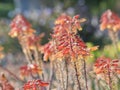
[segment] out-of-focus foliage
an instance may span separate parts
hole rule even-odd
[[[109,8],[110,9],[115,10],[116,7],[115,6],[118,0],[95,0],[89,1],[91,0],[85,0],[87,5],[88,5],[89,8],[90,6],[90,10],[93,14],[97,14],[97,15],[102,14],[100,13],[107,9]]]
[[[13,4],[9,3],[1,3],[0,1],[0,18],[3,17],[8,17],[8,12],[12,10],[13,10]]]

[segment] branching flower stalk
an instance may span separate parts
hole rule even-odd
[[[28,64],[32,64],[36,63],[39,67],[40,68],[42,68],[42,66],[39,62],[41,61],[38,54],[39,54],[38,49],[40,47],[40,43],[41,39],[44,35],[45,34],[41,34],[38,36],[35,35],[35,30],[32,29],[30,23],[21,15],[17,15],[13,20],[10,25],[12,30],[9,32],[9,35],[14,38],[14,37],[18,37],[17,38],[22,48],[24,54],[25,54]]]
[[[41,40],[44,35],[45,34],[36,35],[35,30],[32,29],[30,23],[21,15],[17,15],[13,20],[10,25],[11,29],[9,35],[14,38],[16,37],[18,40],[22,48],[24,54],[26,58],[28,64],[21,67],[20,68],[20,74],[23,78],[27,80],[27,77],[30,76],[30,78],[35,79],[37,80],[29,80],[23,87],[24,90],[47,90],[46,86],[50,85],[49,86],[48,89],[51,90],[53,85],[52,86],[53,82],[54,78],[53,79],[54,73],[58,82],[56,88],[59,90],[69,90],[69,84],[70,84],[69,80],[71,75],[73,76],[73,81],[72,83],[75,90],[88,90],[87,66],[86,59],[89,55],[90,57],[90,52],[95,50],[99,47],[95,46],[97,47],[88,48],[81,38],[77,35],[78,30],[82,30],[81,25],[81,23],[85,21],[85,18],[79,19],[79,15],[77,15],[73,17],[71,17],[65,14],[62,14],[55,22],[53,33],[51,34],[51,38],[47,44],[43,45],[40,44]],[[119,67],[120,60],[116,59],[112,60],[109,58],[103,57],[99,57],[96,61],[94,65],[94,71],[96,74],[100,78],[101,82],[104,81],[104,86],[103,84],[101,85],[104,89],[107,88],[110,90],[114,90],[114,80],[114,75],[118,76],[120,73],[120,65]],[[101,20],[101,24],[100,26],[101,30],[109,29],[109,35],[115,47],[117,54],[119,53],[118,42],[118,30],[120,30],[120,18],[110,10],[108,10],[102,15]],[[50,69],[49,84],[48,82],[44,82],[45,78],[45,74],[44,73],[45,69],[43,60],[45,61],[49,60],[50,62]],[[0,87],[3,89],[8,90],[4,87],[6,87],[6,83],[8,83],[7,79],[5,77],[5,84],[2,84],[4,83],[0,81]],[[1,68],[9,73],[19,80],[20,79],[7,69],[0,66],[0,68]],[[100,89],[99,87],[95,87],[94,89]],[[43,58],[42,54],[44,54]],[[12,89],[9,90],[13,90],[13,86]]]
[[[81,87],[80,78],[79,80],[80,75],[79,77],[79,71],[78,71],[76,62],[74,62],[74,66],[76,74],[75,73],[78,85],[78,89],[81,90],[82,90]]]
[[[101,17],[101,22],[100,29],[102,30],[106,30],[107,29],[109,33],[109,35],[116,50],[117,56],[118,57],[119,50],[118,45],[118,32],[120,29],[120,18],[117,16],[119,15],[117,15],[113,12],[111,10],[107,10],[106,13],[105,11]]]
[[[42,55],[39,56],[40,52],[39,54],[40,50],[39,50],[41,47],[41,43],[40,45],[41,39],[44,35],[45,34],[40,34],[39,36],[35,35],[35,30],[32,29],[30,23],[21,15],[17,15],[13,20],[10,25],[11,29],[11,31],[9,33],[10,36],[14,38],[16,37],[18,40],[22,48],[24,54],[25,54],[28,64],[28,65],[21,67],[21,76],[22,74],[24,78],[24,76],[28,76],[30,75],[31,77],[36,79],[36,77],[37,79],[39,75],[40,76],[40,80],[44,80],[44,77],[42,69],[44,69],[42,63],[43,65],[41,58],[43,57],[39,57]],[[30,90],[31,86],[29,87],[25,86],[24,90],[27,90],[29,88]],[[33,75],[36,74],[37,76],[37,77]],[[37,88],[35,90],[38,88],[36,87],[33,88]],[[44,89],[45,90],[45,86]]]
[[[42,69],[40,68],[44,69],[41,62],[41,57],[39,57],[39,52],[44,53],[44,60],[46,60],[50,59],[50,62],[56,61],[56,65],[58,74],[57,76],[59,84],[60,82],[61,87],[59,87],[63,90],[66,90],[68,86],[68,66],[70,62],[71,62],[75,63],[73,64],[75,71],[76,74],[75,74],[77,82],[78,88],[80,90],[84,89],[88,90],[87,83],[86,65],[85,58],[90,55],[90,51],[94,50],[93,49],[89,49],[79,36],[75,34],[77,34],[77,30],[81,30],[81,28],[80,24],[86,20],[84,19],[79,19],[79,16],[77,15],[72,18],[71,17],[64,14],[63,14],[55,21],[55,25],[53,33],[51,34],[52,38],[48,43],[43,46],[42,47],[39,43],[44,35],[37,36],[36,37],[35,32],[32,28],[31,30],[31,26],[25,19],[25,18],[20,15],[16,16],[16,18],[12,21],[11,26],[12,29],[9,34],[12,37],[17,37],[22,47],[23,51],[25,55],[29,65],[25,66],[21,69],[23,75],[27,75],[31,74],[33,77],[33,73],[37,73]],[[44,76],[42,73],[42,78],[40,79],[44,80]],[[82,86],[81,83],[83,79],[84,83]],[[69,63],[67,62],[70,61]],[[64,69],[65,67],[65,71]]]
[[[13,20],[10,25],[11,29],[11,31],[9,33],[10,36],[14,38],[15,37],[17,37],[19,42],[20,42],[21,45],[24,53],[27,59],[28,63],[32,63],[31,58],[29,54],[31,54],[28,52],[30,52],[26,44],[26,37],[27,39],[28,35],[32,35],[35,31],[31,29],[31,26],[29,22],[27,22],[27,20],[21,15],[17,15]]]
[[[75,68],[75,72],[77,73],[75,74],[76,75],[77,83],[78,83],[78,89],[81,90],[81,82],[80,82],[80,78],[79,77],[80,77],[80,73],[78,68],[80,68],[77,63],[76,60],[77,61],[77,58],[75,59],[75,61],[74,61],[74,68]],[[69,37],[70,49],[71,49],[71,52],[73,52],[70,54],[75,53],[73,49],[72,44],[73,43],[72,39],[73,38],[71,34],[72,33],[72,27],[73,25],[70,26],[70,32],[68,32],[68,36],[71,36],[71,37]],[[72,58],[71,59],[72,60]],[[76,56],[77,57],[77,56]]]
[[[76,73],[75,75],[77,79],[77,83],[79,87],[79,90],[81,90],[82,89],[80,83],[81,80],[79,79],[84,79],[79,77],[83,76],[87,74],[82,75],[84,74],[83,73],[78,69],[80,69],[84,66],[79,64],[81,63],[79,62],[77,62],[79,58],[77,57],[81,57],[83,58],[89,56],[90,54],[91,49],[87,48],[87,47],[83,41],[82,41],[80,37],[75,34],[77,34],[77,30],[81,30],[81,28],[80,23],[85,21],[85,19],[79,19],[79,16],[77,15],[72,18],[71,17],[64,14],[59,17],[58,18],[55,22],[55,25],[53,33],[51,34],[52,38],[52,40],[50,40],[50,42],[46,45],[45,46],[43,50],[45,60],[46,59],[50,58],[48,59],[53,60],[57,60],[56,62],[60,60],[65,60],[70,61],[69,63],[73,62],[74,63],[73,65],[75,69],[75,73]],[[87,76],[85,80],[86,84],[86,90],[88,90],[87,87]],[[58,67],[58,69],[61,68],[63,67]],[[85,70],[84,70],[84,73],[87,71]],[[69,58],[70,58],[70,60],[66,59]],[[64,83],[63,81],[62,79],[62,83]],[[82,88],[85,89],[85,87]],[[58,65],[60,64],[59,62]],[[67,69],[66,72],[67,74]],[[54,48],[55,46],[55,50]],[[53,44],[54,43],[56,44]]]

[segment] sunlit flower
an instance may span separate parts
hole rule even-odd
[[[24,90],[39,90],[37,89],[42,90],[41,87],[45,87],[49,85],[49,83],[41,81],[42,80],[30,80],[32,81],[28,81],[25,85],[24,83],[23,89],[24,87]]]
[[[20,67],[20,73],[22,77],[28,76],[32,74],[38,74],[42,73],[42,70],[35,64],[30,64],[28,65],[27,65]]]

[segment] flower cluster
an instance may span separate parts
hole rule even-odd
[[[29,34],[35,32],[35,31],[31,29],[31,26],[29,22],[21,15],[17,15],[13,20],[10,25],[11,29],[11,31],[9,33],[10,36],[13,37],[17,37],[25,34]]]
[[[25,84],[24,84],[23,88],[25,89],[23,90],[39,90],[37,89],[42,90],[41,87],[44,87],[49,85],[49,83],[45,82],[42,81],[38,79],[39,80],[33,80],[29,81]]]
[[[81,38],[77,35],[77,31],[80,30],[82,30],[81,25],[81,23],[85,21],[85,18],[79,19],[79,15],[77,15],[73,17],[71,17],[65,14],[63,14],[55,21],[55,25],[52,35],[51,33],[51,37],[52,37],[50,41],[42,47],[41,51],[44,55],[44,60],[48,60],[49,59],[50,61],[57,60],[56,65],[58,62],[58,66],[60,64],[59,61],[61,62],[62,60],[68,63],[72,63],[70,64],[74,66],[72,66],[75,70],[76,75],[75,73],[74,75],[77,79],[77,84],[80,90],[80,87],[81,89],[80,83],[83,79],[84,78],[79,78],[83,76],[85,77],[84,81],[86,82],[82,87],[86,87],[86,90],[88,90],[87,88],[87,79],[86,68],[85,64],[86,62],[85,60],[87,56],[90,56],[90,51],[93,51],[97,49],[99,47],[88,48]],[[61,77],[59,77],[59,75],[63,75],[64,78],[64,74],[61,71],[59,72],[63,67],[59,67],[56,72],[58,76],[57,76],[58,81],[60,81],[61,89],[62,89],[66,90],[64,85],[63,83],[62,85],[63,81]],[[84,67],[84,70],[82,70],[83,68]],[[68,72],[66,71],[65,71],[66,73]],[[66,68],[68,68],[67,66]],[[84,65],[83,64],[84,62]]]
[[[20,73],[22,77],[28,76],[32,74],[32,75],[35,74],[39,74],[43,71],[37,66],[39,65],[33,64],[28,64],[30,65],[25,65],[21,67],[20,68]]]
[[[47,59],[54,55],[54,58],[61,58],[59,59],[66,57],[71,57],[71,59],[74,59],[75,57],[82,56],[82,57],[90,55],[90,49],[88,49],[86,45],[78,35],[75,34],[77,34],[77,30],[81,30],[81,26],[80,24],[86,20],[84,19],[79,19],[79,16],[77,15],[73,17],[73,18],[67,15],[63,14],[55,21],[55,25],[54,30],[52,35],[51,33],[52,39],[49,43],[45,45],[43,51],[45,56],[43,57],[46,59]]]
[[[105,11],[101,17],[101,25],[100,26],[101,30],[110,29],[108,30],[113,30],[115,32],[119,30],[120,30],[120,18],[114,13],[110,10],[107,10],[106,13]]]
[[[30,62],[32,65],[33,61],[33,60],[36,61],[37,61],[37,65],[38,63],[38,61],[39,57],[38,59],[39,55],[38,57],[39,48],[42,46],[40,45],[41,39],[44,35],[44,33],[40,34],[41,35],[36,35],[35,32],[36,31],[32,29],[30,23],[21,15],[17,15],[13,20],[13,22],[12,20],[10,27],[11,25],[11,32],[10,30],[9,35],[12,37],[16,37],[18,39],[24,53],[29,64]],[[37,59],[38,60],[35,60],[33,59]]]
[[[41,40],[44,35],[44,33],[42,33],[38,35],[35,34],[35,30],[32,29],[30,23],[21,15],[17,15],[13,20],[10,25],[11,29],[11,31],[9,33],[10,36],[14,38],[15,37],[17,38],[20,44],[25,55],[28,62],[28,65],[23,65],[25,66],[20,67],[20,73],[22,77],[23,80],[24,77],[31,76],[32,78],[42,74],[42,65],[40,59],[41,61],[41,57],[39,56],[40,52],[39,52],[40,50],[38,49],[41,49],[41,43],[40,45]],[[47,86],[48,84],[49,83],[45,83],[40,80],[33,80],[31,81],[30,81],[24,85],[24,90],[39,90],[36,88],[39,88],[41,86]]]
[[[119,75],[120,73],[120,65],[119,67],[120,61],[117,59],[111,60],[110,58],[102,57],[101,57],[97,59],[94,65],[94,70],[96,74],[99,78],[104,80],[108,83],[110,88],[112,87],[111,84],[113,81],[112,82],[113,77],[116,77],[113,75]]]
[[[120,68],[119,65],[120,61],[118,59],[112,60],[109,58],[103,57],[101,57],[97,59],[94,65],[95,66],[95,70],[96,74],[101,74],[105,73],[109,71],[110,72],[119,73],[120,72]]]
[[[21,15],[17,15],[13,20],[10,25],[11,27],[11,32],[10,30],[9,35],[12,37],[16,37],[20,40],[21,40],[20,44],[21,43],[22,44],[22,40],[24,44],[25,43],[27,47],[31,47],[30,48],[36,45],[37,44],[39,44],[37,42],[41,41],[41,38],[45,35],[43,33],[38,36],[35,35],[35,30],[32,29],[30,23]]]

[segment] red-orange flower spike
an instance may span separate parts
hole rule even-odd
[[[39,89],[41,90],[41,89],[40,89],[41,87],[45,87],[49,85],[49,83],[46,82],[44,82],[40,80],[32,80],[27,82],[26,84],[24,84],[23,88],[24,88],[24,90],[38,90]],[[42,89],[42,90],[44,90]]]
[[[108,71],[112,73],[114,72],[115,73],[119,73],[120,69],[119,64],[120,63],[119,60],[116,59],[114,60],[109,59],[111,58],[101,57],[97,59],[94,65],[95,69],[94,70],[96,74],[102,74],[108,72]]]
[[[76,35],[72,33],[68,33],[65,29],[64,31],[64,27],[59,26],[63,29],[60,29],[59,34],[54,33],[53,36],[54,36],[53,39],[54,39],[56,43],[56,47],[58,54],[60,52],[61,55],[59,56],[65,57],[69,56],[74,57],[81,55],[82,56],[86,56],[90,55],[90,51],[87,47],[85,43],[81,40],[81,38]],[[59,30],[58,28],[56,31]]]
[[[103,30],[107,29],[112,30],[116,32],[118,30],[120,30],[120,18],[117,16],[119,15],[117,15],[110,10],[107,10],[106,13],[105,11],[101,17],[101,21],[100,19],[101,22],[100,29]]]
[[[16,37],[21,34],[23,34],[23,32],[26,33],[31,33],[35,32],[35,31],[31,29],[31,26],[29,22],[21,15],[17,15],[13,20],[10,25],[11,29],[11,32],[10,30],[9,35],[12,37]]]
[[[47,59],[52,56],[54,56],[54,59],[57,59],[55,58],[59,59],[70,56],[72,58],[74,58],[80,56],[88,56],[90,53],[90,49],[88,49],[86,45],[81,39],[81,38],[76,35],[78,29],[82,27],[80,26],[81,22],[85,21],[78,18],[80,17],[77,15],[73,17],[73,18],[64,14],[59,17],[58,18],[55,22],[55,25],[53,33],[51,36],[52,36],[52,41],[51,41],[46,45],[44,47],[44,58]]]
[[[86,20],[82,18],[83,19],[79,19],[79,15],[77,15],[72,18],[69,16],[65,14],[63,14],[59,17],[58,18],[55,22],[55,25],[60,25],[65,28],[63,29],[68,31],[66,32],[70,32],[76,34],[77,32],[77,30],[82,30],[81,25],[80,26],[81,22],[84,22]],[[56,27],[55,26],[55,28],[56,28]],[[59,26],[59,28],[60,28],[60,27]]]
[[[36,74],[42,72],[42,70],[35,64],[29,64],[31,65],[27,65],[20,67],[20,70],[21,76],[26,77],[24,76],[28,76],[32,74]]]

